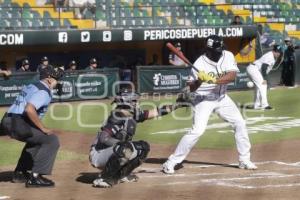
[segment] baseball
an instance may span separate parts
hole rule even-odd
[[[252,88],[254,85],[255,84],[251,81],[249,81],[248,83],[247,81],[247,86],[248,88]]]

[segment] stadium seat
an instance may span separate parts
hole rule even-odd
[[[22,18],[21,21],[21,23],[23,28],[27,28],[31,27],[31,24],[29,20],[27,19]]]
[[[10,19],[10,27],[13,29],[17,29],[21,27],[22,27],[22,25],[21,20],[15,18],[11,18],[13,19]]]
[[[97,9],[95,14],[96,20],[105,20],[106,19],[105,14],[104,12],[98,9]]]
[[[9,22],[5,19],[0,18],[0,27],[2,30],[5,29],[9,28],[10,26]]]
[[[88,10],[85,12],[84,19],[94,19],[95,17],[95,15],[89,10]]]

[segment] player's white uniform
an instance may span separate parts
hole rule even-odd
[[[254,63],[247,66],[247,72],[250,78],[253,82],[255,85],[254,109],[263,108],[269,106],[267,98],[267,86],[266,81],[264,84],[264,78],[263,78],[261,70],[262,70],[262,65],[264,64],[268,65],[268,67],[266,71],[267,74],[271,71],[275,63],[275,59],[272,51],[270,51],[254,62]]]
[[[172,53],[169,55],[169,60],[172,60],[174,65],[177,66],[185,66],[186,65],[182,59],[181,59],[176,55]]]
[[[210,116],[212,112],[216,112],[221,118],[230,123],[234,127],[236,144],[239,155],[239,162],[246,162],[250,161],[250,149],[251,147],[247,131],[246,124],[237,107],[230,97],[226,95],[227,85],[225,84],[220,85],[214,84],[202,83],[200,87],[195,91],[196,95],[193,108],[193,122],[192,129],[187,133],[183,137],[179,143],[174,153],[169,157],[167,162],[175,164],[181,163],[184,160],[205,130]],[[222,55],[217,64],[210,60],[204,55],[200,56],[194,64],[197,69],[204,71],[209,74],[213,74],[217,78],[222,76],[227,72],[234,71],[238,72],[239,71],[233,54],[229,51],[223,50]],[[198,79],[196,70],[192,70],[192,79],[196,80]]]

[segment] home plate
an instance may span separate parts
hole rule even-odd
[[[11,198],[8,196],[0,196],[0,200],[7,199]]]

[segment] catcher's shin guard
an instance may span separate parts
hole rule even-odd
[[[133,170],[141,165],[146,158],[150,150],[150,146],[147,142],[143,141],[136,141],[132,142],[133,145],[135,150],[137,151],[136,157],[133,159],[128,161],[128,163],[121,168],[119,175],[121,178],[122,179],[130,175]],[[137,182],[137,178],[136,176],[136,180]]]
[[[114,148],[114,152],[111,157],[110,157],[103,170],[101,173],[101,178],[105,180],[107,182],[112,185],[117,184],[119,179],[120,179],[120,171],[123,167],[125,165],[128,163],[129,159],[132,155],[134,150],[131,143],[129,142],[124,142],[117,144]]]
[[[121,179],[130,175],[133,170],[138,167],[142,164],[142,161],[138,158],[136,158],[132,160],[124,166],[123,167],[119,172],[119,176]]]

